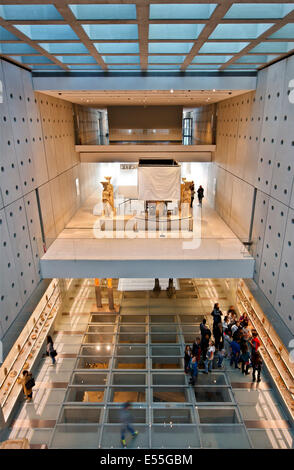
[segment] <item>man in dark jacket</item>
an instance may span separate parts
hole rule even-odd
[[[204,196],[204,190],[202,186],[200,185],[197,191],[198,199],[200,205],[202,205],[202,200]]]
[[[192,356],[195,356],[197,360],[197,362],[199,362],[201,354],[201,348],[200,343],[201,341],[199,337],[197,337],[194,342],[192,346]]]

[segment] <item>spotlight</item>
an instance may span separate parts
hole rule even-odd
[[[170,89],[170,93],[174,93],[174,90],[172,89]]]
[[[97,345],[96,348],[99,352],[100,350],[100,345]]]
[[[110,350],[110,346],[108,344],[106,348],[108,350]]]

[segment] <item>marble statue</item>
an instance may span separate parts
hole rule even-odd
[[[113,190],[113,185],[110,183],[111,177],[105,177],[106,181],[102,181],[101,183],[103,187],[102,195],[103,211],[103,216],[107,216],[107,217],[115,215],[114,199]]]

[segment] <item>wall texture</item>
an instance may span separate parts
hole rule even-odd
[[[60,232],[85,198],[96,188],[96,173],[90,168],[85,169],[80,163],[74,147],[73,109],[71,103],[33,92],[30,72],[4,61],[0,61],[0,79],[3,84],[3,103],[0,103],[0,273],[0,340],[4,335],[40,281],[39,258],[43,254],[44,250]],[[40,205],[46,243],[43,245],[38,198]],[[79,181],[80,193],[77,189],[77,177]]]
[[[289,81],[294,78],[294,57],[292,56],[259,72],[257,90],[222,102],[217,107],[217,145],[215,157],[216,169],[216,198],[215,203],[217,211],[240,238],[249,239],[251,216],[254,217],[252,230],[253,252],[256,262],[254,279],[287,326],[294,334],[294,191],[293,187],[294,167],[294,136],[293,132],[294,106],[289,100]],[[255,210],[252,209],[256,192]]]

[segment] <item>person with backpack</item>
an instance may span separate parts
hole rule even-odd
[[[54,349],[52,337],[48,335],[47,337],[47,341],[46,354],[51,357],[53,366],[56,362],[55,358],[57,354],[55,349]]]
[[[26,402],[30,402],[32,399],[32,390],[35,385],[35,381],[32,375],[32,373],[26,370],[23,370],[23,377],[18,378],[18,383],[22,385],[25,398]]]

